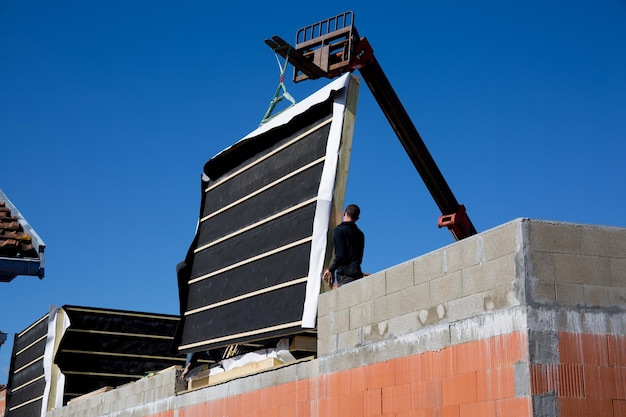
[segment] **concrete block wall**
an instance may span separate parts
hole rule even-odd
[[[529,222],[527,229],[528,247],[525,256],[530,343],[532,394],[534,408],[546,415],[577,416],[626,416],[626,229],[553,222]]]
[[[372,275],[321,296],[318,309],[318,355],[323,356],[426,330],[431,333],[433,329],[441,324],[447,334],[441,335],[440,346],[433,345],[425,348],[441,347],[475,339],[475,335],[469,334],[455,323],[473,319],[486,320],[484,315],[497,312],[499,327],[481,328],[482,338],[527,328],[523,313],[525,296],[523,275],[522,221],[510,223]],[[502,328],[505,320],[508,326]]]
[[[326,293],[320,296],[318,316],[318,358],[187,393],[175,393],[175,370],[157,376],[164,385],[160,392],[155,387],[161,383],[151,378],[107,393],[83,406],[75,404],[48,413],[53,417],[146,416],[172,417],[221,416],[397,416],[509,417],[522,416],[623,416],[626,409],[626,337],[626,314],[624,268],[626,256],[626,229],[621,229],[519,219]],[[102,405],[109,402],[120,402],[119,406]]]

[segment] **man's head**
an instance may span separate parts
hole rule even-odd
[[[355,222],[359,219],[360,213],[360,209],[357,205],[353,204],[349,204],[346,208],[344,212],[344,220],[347,216],[346,220]]]

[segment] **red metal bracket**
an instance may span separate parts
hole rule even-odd
[[[449,229],[455,240],[457,241],[470,236],[476,234],[474,227],[468,216],[464,205],[460,205],[456,213],[449,214],[440,216],[438,222],[438,228],[446,227]]]

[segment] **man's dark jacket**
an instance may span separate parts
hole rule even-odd
[[[363,257],[365,240],[363,232],[357,226],[354,222],[348,222],[344,221],[333,229],[333,239],[335,254],[334,258],[328,269],[335,275],[335,271],[338,277],[342,276],[354,278],[361,278],[363,274],[361,269],[361,265]]]

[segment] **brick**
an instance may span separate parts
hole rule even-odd
[[[475,417],[496,417],[496,412],[495,401],[485,401],[481,402],[477,402],[465,404],[460,404],[459,407],[460,416]]]
[[[442,386],[441,391],[442,402],[444,406],[456,404],[466,404],[476,402],[477,397],[476,384],[476,371],[467,373],[445,377],[441,381]]]
[[[626,336],[620,335],[609,335],[607,340],[609,360],[609,366],[618,367],[626,367]]]
[[[382,414],[388,414],[406,412],[412,409],[412,405],[411,384],[396,385],[382,388]]]
[[[367,371],[368,389],[373,389],[389,387],[395,385],[394,372],[394,365],[393,361],[383,361],[371,365],[367,367]]]
[[[476,371],[477,385],[477,397],[478,401],[496,400],[502,398],[515,397],[515,369],[513,365],[508,366]]]
[[[607,416],[613,417],[613,405],[611,400],[600,400],[584,398],[559,398],[558,402],[560,414],[562,416],[572,417]]]
[[[608,335],[587,334],[564,332],[559,332],[559,344],[560,362],[564,363],[605,366],[609,366],[609,356]]]
[[[615,368],[603,367],[592,365],[583,366],[583,374],[585,390],[585,397],[592,399],[603,399],[610,400],[616,398],[618,394],[618,386],[624,382],[618,380],[618,374]]]
[[[364,417],[376,416],[380,416],[382,411],[382,388],[377,388],[371,389],[364,391],[363,396],[363,405]]]
[[[501,416],[506,417],[533,417],[530,398],[528,397],[521,398],[510,398],[500,399],[495,401],[496,411],[496,415],[499,417]]]
[[[446,406],[440,407],[440,411],[439,416],[442,417],[459,417],[460,415],[459,405],[450,405],[450,406]]]
[[[429,365],[429,378],[438,379],[451,376],[454,376],[458,374],[458,360],[452,347],[448,347],[432,352],[428,355],[429,361],[422,360],[422,364],[425,368]]]
[[[613,416],[626,416],[626,399],[616,400],[618,399],[614,400],[613,401]]]

